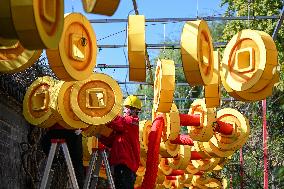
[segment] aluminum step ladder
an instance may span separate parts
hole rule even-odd
[[[51,139],[51,145],[47,161],[43,177],[41,182],[40,189],[45,189],[51,187],[49,186],[51,182],[49,179],[49,177],[51,170],[52,163],[56,152],[59,147],[61,147],[64,154],[64,155],[68,169],[69,174],[71,182],[73,189],[79,189],[79,188],[74,170],[70,155],[65,139]]]
[[[96,189],[98,181],[99,176],[99,172],[102,165],[102,162],[104,162],[105,167],[108,181],[110,189],[115,189],[115,187],[111,172],[109,164],[107,157],[107,153],[105,148],[94,148],[93,151],[89,165],[88,173],[87,174],[83,189],[89,189],[90,185],[92,179],[94,179],[92,183],[93,183],[92,188]]]

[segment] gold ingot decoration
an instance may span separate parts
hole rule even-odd
[[[59,92],[58,99],[58,111],[60,114],[63,120],[58,122],[60,123],[59,124],[66,128],[67,125],[67,128],[79,129],[80,128],[87,128],[89,125],[80,120],[77,115],[76,115],[72,109],[71,105],[71,101],[70,97],[71,91],[75,82],[64,82]]]
[[[80,80],[86,79],[91,75],[96,64],[97,49],[96,38],[94,31],[90,23],[87,18],[83,15],[79,13],[71,13],[65,15],[64,22],[63,34],[59,43],[56,49],[47,49],[46,53],[49,61],[50,67],[59,78],[65,81]]]
[[[129,72],[129,80],[132,81],[138,81],[142,82],[146,81],[146,52],[145,31],[145,16],[143,15],[129,15],[128,20],[128,50]]]
[[[56,123],[61,118],[57,112],[57,97],[61,86],[64,82],[56,81],[52,77],[45,76],[39,78],[33,82],[26,92],[23,102],[23,114],[26,120],[33,125],[44,128],[50,127]]]
[[[154,94],[153,107],[155,112],[161,112],[165,113],[170,112],[172,105],[174,96],[175,86],[175,67],[174,62],[175,61],[162,59],[157,61],[157,64],[155,73],[154,90]]]
[[[14,73],[22,71],[26,69],[35,63],[39,58],[42,52],[42,50],[28,50],[23,47],[20,43],[19,41],[11,40],[10,46],[0,46],[0,72],[7,73]],[[12,41],[13,42],[15,43],[13,45]]]
[[[93,125],[102,125],[110,122],[120,113],[121,109],[122,101],[123,97],[122,92],[119,85],[114,79],[107,75],[100,73],[96,73],[91,75],[88,79],[76,82],[73,86],[71,93],[71,107],[76,115],[84,122]]]
[[[185,145],[180,145],[180,150],[177,156],[172,158],[168,158],[169,164],[170,167],[174,169],[184,170],[186,169],[191,158],[191,146]]]
[[[4,0],[3,4],[1,4],[1,8],[6,9],[2,11],[0,22],[2,27],[2,23],[4,23],[5,28],[0,32],[0,36],[12,39],[18,39],[23,46],[28,49],[43,49],[56,48],[58,44],[61,37],[63,26],[64,2],[63,0],[43,0],[39,1],[35,0],[14,0],[10,1],[8,0]]]
[[[194,187],[208,189],[212,188],[213,189],[223,189],[222,184],[218,179],[205,177],[201,176],[194,175],[192,181],[193,188]]]
[[[276,67],[278,63],[277,58],[277,51],[276,46],[271,36],[264,32],[255,30],[246,29],[239,32],[233,37],[227,45],[224,52],[224,56],[222,62],[221,74],[225,80],[226,84],[235,91],[239,91],[256,92],[260,91],[266,87],[271,81],[276,71]]]
[[[231,124],[233,127],[233,133],[230,135],[226,135],[219,133],[215,132],[214,136],[210,139],[210,143],[211,142],[222,151],[235,151],[241,148],[245,143],[248,139],[250,132],[250,128],[248,119],[242,114],[236,110],[234,109],[229,108],[225,108],[220,110],[217,112],[217,120],[220,121]]]
[[[190,136],[193,140],[206,142],[207,140],[208,142],[213,135],[213,122],[217,121],[216,120],[216,112],[215,108],[206,108],[205,100],[203,99],[196,99],[191,105],[191,107],[188,113],[189,114],[196,114],[200,115],[200,126],[190,126],[186,128],[188,128],[188,132]]]
[[[207,108],[212,108],[221,106],[220,105],[221,97],[220,80],[219,68],[220,62],[220,55],[219,51],[214,51],[213,54],[214,58],[213,75],[212,80],[210,84],[204,86],[204,90],[205,102]]]
[[[148,137],[151,130],[152,124],[153,123],[149,120],[144,120],[139,122],[139,136],[140,146],[142,146],[142,148],[146,153],[148,150]]]
[[[120,2],[120,0],[82,0],[84,10],[86,11],[84,12],[90,13],[99,14],[103,15],[112,16],[115,12],[117,9]]]
[[[202,20],[192,21],[186,22],[183,28],[181,36],[181,54],[184,73],[188,83],[193,86],[198,85],[206,85],[210,84],[213,76],[214,61],[213,54],[213,47],[212,40],[209,28],[206,21]]]

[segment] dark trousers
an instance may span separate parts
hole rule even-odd
[[[136,173],[134,172],[125,165],[123,164],[118,164],[120,165],[115,165],[114,170],[114,180],[116,189],[134,189],[134,185],[136,180]]]
[[[51,139],[65,139],[67,144],[68,148],[71,158],[75,173],[79,187],[79,188],[83,188],[84,181],[84,177],[83,156],[82,139],[82,135],[76,135],[74,131],[75,130],[50,130],[43,136],[42,143],[43,150],[48,156],[51,144]]]

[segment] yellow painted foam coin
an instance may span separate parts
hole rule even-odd
[[[48,49],[46,52],[49,62],[51,68],[58,77],[64,81],[81,80],[87,79],[91,75],[96,64],[97,49],[96,38],[93,28],[87,18],[83,14],[77,13],[71,13],[65,15],[63,33],[60,41],[58,46],[54,49]]]
[[[183,28],[181,36],[181,50],[182,62],[185,75],[187,82],[191,85],[206,85],[210,84],[213,76],[214,59],[213,56],[213,47],[212,40],[209,28],[205,20],[199,20],[197,21],[192,21],[186,22]]]
[[[107,75],[100,73],[96,73],[91,75],[88,79],[76,82],[73,87],[71,91],[71,106],[74,112],[80,119],[86,123],[94,125],[102,125],[107,123],[111,121],[120,113],[122,102],[122,92],[119,85],[114,79]]]

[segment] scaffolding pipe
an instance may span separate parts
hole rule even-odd
[[[274,19],[278,19],[281,17],[278,15],[273,15],[271,16],[242,16],[234,17],[236,16],[224,17],[207,16],[203,17],[196,17],[178,18],[153,18],[145,19],[145,22],[155,22],[155,23],[159,22],[163,23],[168,22],[178,22],[191,21],[202,20],[200,19],[207,21],[213,21],[232,20],[261,20]],[[89,21],[92,23],[123,23],[128,22],[128,19],[90,19]]]
[[[146,48],[149,49],[180,49],[180,44],[146,44]],[[127,44],[109,45],[108,44],[106,45],[101,44],[100,46],[100,44],[96,46],[100,49],[107,48],[123,48],[127,47]],[[214,48],[216,48],[225,47],[227,43],[228,42],[216,42],[214,43],[213,44]]]

